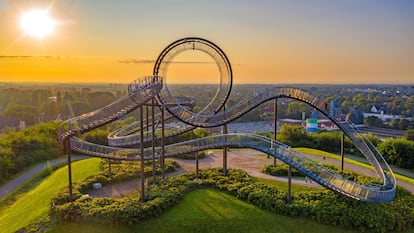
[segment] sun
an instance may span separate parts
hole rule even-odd
[[[48,10],[40,9],[33,9],[25,12],[21,15],[20,21],[20,25],[23,32],[26,35],[34,37],[41,39],[52,34],[56,27],[57,23],[54,19],[49,16]]]

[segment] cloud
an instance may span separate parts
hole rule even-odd
[[[15,55],[0,55],[0,59],[63,59],[67,57],[61,56],[31,56]]]
[[[121,59],[117,62],[124,63],[131,64],[129,63],[136,64],[153,64],[157,61],[149,59],[140,59],[132,58],[129,58],[125,59]],[[180,64],[215,64],[214,62],[210,62],[194,61],[174,61],[169,63]]]
[[[118,62],[123,63],[127,63],[127,64],[131,63],[136,64],[150,64],[155,63],[155,60],[145,59],[138,59],[132,58],[128,58],[126,59],[122,59],[118,60]]]
[[[0,10],[7,10],[8,8],[8,6],[6,2],[1,0],[0,1]]]

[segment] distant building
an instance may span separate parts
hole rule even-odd
[[[25,121],[22,121],[20,120],[18,128],[19,128],[19,130],[25,129],[27,127]]]
[[[308,118],[306,121],[306,131],[309,132],[317,132],[318,130],[318,119],[312,118]]]
[[[57,102],[57,96],[52,96],[48,97],[48,100],[51,102]]]

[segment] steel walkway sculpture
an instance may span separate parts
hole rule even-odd
[[[231,147],[236,148],[251,148],[272,156],[295,168],[302,173],[321,185],[340,194],[359,200],[374,202],[388,202],[394,199],[396,191],[396,179],[390,167],[375,147],[355,128],[351,122],[345,120],[340,113],[331,109],[327,111],[324,105],[324,101],[300,89],[289,87],[275,87],[257,91],[251,96],[228,108],[224,108],[232,88],[232,72],[230,63],[223,51],[211,42],[200,38],[186,38],[176,41],[171,44],[161,53],[156,62],[153,75],[136,80],[128,86],[128,95],[124,96],[112,103],[98,110],[68,120],[61,124],[58,135],[60,143],[68,146],[71,150],[97,157],[121,160],[136,160],[160,158],[162,153],[166,158],[180,154],[215,148]],[[313,107],[327,117],[343,131],[372,165],[383,185],[371,185],[365,186],[346,179],[320,164],[304,157],[300,154],[290,150],[289,146],[272,139],[252,134],[239,133],[233,134],[224,134],[206,137],[155,148],[129,148],[125,146],[138,145],[144,142],[142,132],[144,128],[143,122],[133,124],[110,134],[108,140],[110,146],[99,145],[84,141],[76,136],[80,134],[117,120],[139,107],[150,104],[152,100],[156,100],[156,105],[161,108],[165,108],[169,113],[161,119],[158,115],[153,117],[152,121],[156,126],[147,120],[145,128],[157,129],[159,123],[167,118],[175,118],[185,123],[185,127],[175,130],[167,136],[173,136],[200,127],[208,128],[224,125],[235,120],[264,103],[279,98],[289,98],[301,101]],[[189,99],[177,98],[171,95],[166,82],[167,69],[175,55],[187,50],[198,50],[211,56],[218,66],[220,73],[220,84],[213,98],[201,111],[193,112],[191,107],[194,103]],[[147,137],[145,142],[152,140]]]

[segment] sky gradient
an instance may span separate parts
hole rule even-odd
[[[90,0],[86,1],[64,0],[45,1],[27,0],[0,0],[0,81],[11,82],[129,82],[141,76],[151,74],[155,59],[166,46],[177,39],[190,36],[202,37],[216,43],[228,56],[233,67],[234,83],[414,83],[414,1],[363,0],[331,1],[316,0],[266,1],[225,1],[221,0],[199,1],[170,0],[160,1],[128,1]],[[177,56],[175,60],[184,62],[171,65],[168,74],[169,81],[183,83],[218,82],[217,71],[209,56],[188,53]],[[32,8],[49,8],[51,16],[60,22],[53,35],[40,40],[23,35],[19,26],[19,18],[22,12]]]

